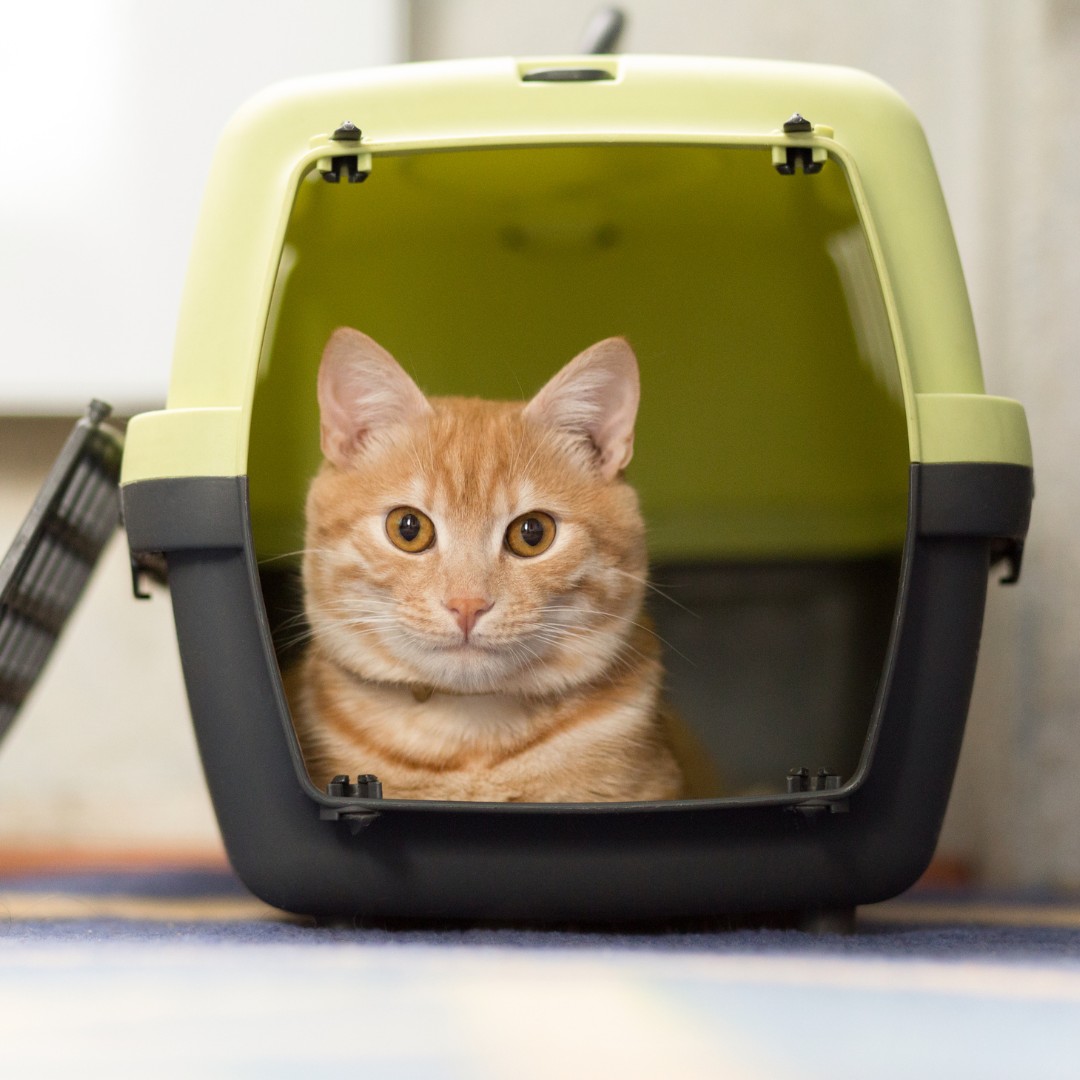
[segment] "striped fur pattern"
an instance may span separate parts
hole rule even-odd
[[[603,340],[573,360],[528,404],[461,398],[426,398],[391,356],[368,336],[344,327],[334,333],[324,353],[318,381],[325,463],[310,487],[303,571],[306,613],[312,636],[302,662],[285,676],[287,693],[309,773],[320,787],[337,774],[375,773],[389,798],[543,802],[665,799],[682,794],[682,775],[669,746],[660,698],[662,671],[657,643],[642,612],[647,568],[644,529],[635,492],[621,477],[631,453],[639,387],[636,360],[623,339]],[[417,508],[434,523],[434,542],[420,553],[401,550],[388,538],[388,514],[402,506]],[[520,557],[505,542],[509,523],[536,510],[555,522],[555,540],[537,556]]]

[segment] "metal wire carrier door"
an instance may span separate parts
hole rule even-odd
[[[48,658],[62,627],[78,600],[104,546],[119,523],[118,482],[123,443],[120,433],[103,423],[112,409],[96,399],[71,433],[0,566],[0,738],[3,738]]]

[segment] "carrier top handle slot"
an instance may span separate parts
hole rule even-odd
[[[615,78],[614,73],[598,68],[594,68],[574,67],[576,68],[545,68],[530,70],[521,76],[523,82],[552,82],[556,83],[569,82],[586,82],[609,81]]]
[[[367,179],[371,170],[371,154],[352,153],[336,155],[318,160],[317,167],[324,180],[331,183],[339,183],[342,175],[352,184],[361,183]],[[344,144],[359,144],[362,138],[362,130],[349,120],[345,120],[332,134],[331,141]]]
[[[799,145],[777,146],[773,148],[773,164],[780,175],[794,175],[799,167],[804,174],[815,174],[821,171],[827,159],[827,153],[825,148],[808,145]],[[797,111],[782,125],[782,132],[787,135],[812,135],[816,127]]]
[[[591,17],[586,27],[578,52],[585,55],[610,55],[615,53],[627,21],[625,12],[616,7],[604,7],[597,10]],[[598,66],[537,67],[523,71],[520,78],[524,82],[538,82],[573,83],[611,81],[615,79],[615,72]]]

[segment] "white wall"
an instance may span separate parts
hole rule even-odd
[[[403,59],[408,13],[400,0],[197,0],[139,3],[129,0],[51,0],[3,6],[0,52],[0,414],[77,414],[93,395],[109,401],[125,416],[164,401],[182,283],[204,182],[216,140],[229,116],[250,94],[286,77]]]
[[[1080,772],[1080,485],[1078,422],[1080,414],[1080,328],[1075,301],[1080,291],[1080,147],[1069,137],[1080,52],[1080,5],[1073,0],[1044,0],[1022,4],[994,3],[982,20],[980,77],[975,99],[983,114],[976,156],[978,171],[953,196],[954,203],[973,202],[980,209],[965,251],[989,384],[993,390],[1022,399],[1029,414],[1036,461],[1036,500],[1022,584],[1015,590],[993,590],[971,728],[945,843],[970,853],[986,878],[994,882],[1080,887],[1080,792],[1075,779]]]

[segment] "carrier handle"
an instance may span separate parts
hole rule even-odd
[[[615,7],[605,7],[597,10],[590,19],[584,31],[579,53],[595,55],[616,53],[618,44],[626,25],[626,15],[622,9]]]

